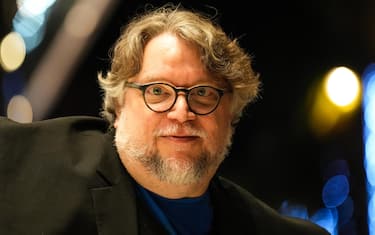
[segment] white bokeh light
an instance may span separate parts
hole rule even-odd
[[[54,4],[56,0],[17,0],[17,4],[20,12],[25,15],[33,16],[38,15],[43,13],[50,7]]]
[[[8,105],[7,112],[7,117],[17,122],[24,123],[28,123],[32,122],[33,118],[33,113],[31,105],[27,98],[21,95],[15,95],[10,101]]]

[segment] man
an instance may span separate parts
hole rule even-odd
[[[124,31],[114,47],[111,69],[105,76],[99,74],[99,80],[104,92],[103,113],[109,124],[101,119],[86,117],[72,117],[25,124],[19,124],[3,118],[0,127],[1,162],[0,227],[1,234],[255,234],[321,235],[327,234],[324,229],[306,221],[283,217],[234,183],[216,175],[216,171],[228,152],[234,127],[244,107],[257,96],[259,81],[251,66],[251,58],[216,25],[207,18],[179,7],[168,5],[135,18]]]

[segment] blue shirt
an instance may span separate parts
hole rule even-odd
[[[209,234],[213,218],[212,209],[210,198],[208,191],[200,197],[193,198],[171,199],[162,197],[138,185],[137,186],[137,190],[140,196],[144,199],[154,215],[158,218],[161,223],[171,235],[205,235]]]

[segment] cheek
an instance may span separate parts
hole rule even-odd
[[[224,116],[224,114],[220,113],[217,117],[210,120],[205,120],[207,121],[202,123],[204,123],[207,134],[208,135],[206,140],[207,142],[206,144],[213,147],[215,149],[220,148],[220,146],[226,145],[227,137],[231,129],[230,120],[227,116]]]
[[[232,112],[231,114],[230,104],[229,100],[223,100],[226,102],[223,102],[221,106],[217,109],[213,116],[211,121],[207,121],[207,123],[211,123],[208,128],[209,128],[209,138],[211,138],[207,141],[213,142],[212,144],[221,146],[226,144],[227,138],[231,133],[232,127],[231,125],[233,117]]]
[[[155,128],[157,120],[153,115],[154,114],[147,111],[143,106],[139,105],[128,104],[127,106],[122,107],[121,111],[119,115],[116,119],[114,125],[115,128],[121,128],[125,132],[132,138],[140,140],[141,139],[150,141],[152,137],[152,134]]]
[[[143,116],[141,103],[138,101],[138,97],[136,97],[133,91],[127,91],[122,98],[121,106],[120,106],[116,112],[117,116],[114,125],[115,128],[119,127],[124,128],[128,131],[132,129],[132,127],[137,126],[139,121]],[[137,118],[133,116],[138,116],[138,118]]]
[[[224,96],[222,100],[220,106],[219,106],[214,114],[215,114],[215,118],[218,126],[221,130],[225,130],[229,128],[231,128],[231,124],[233,119],[232,106],[232,101],[231,96]]]

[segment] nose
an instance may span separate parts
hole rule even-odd
[[[189,110],[189,107],[186,99],[184,94],[178,94],[177,97],[177,99],[174,105],[170,111],[168,111],[167,118],[175,120],[181,123],[185,123],[184,122],[193,120],[196,118],[196,114]]]

